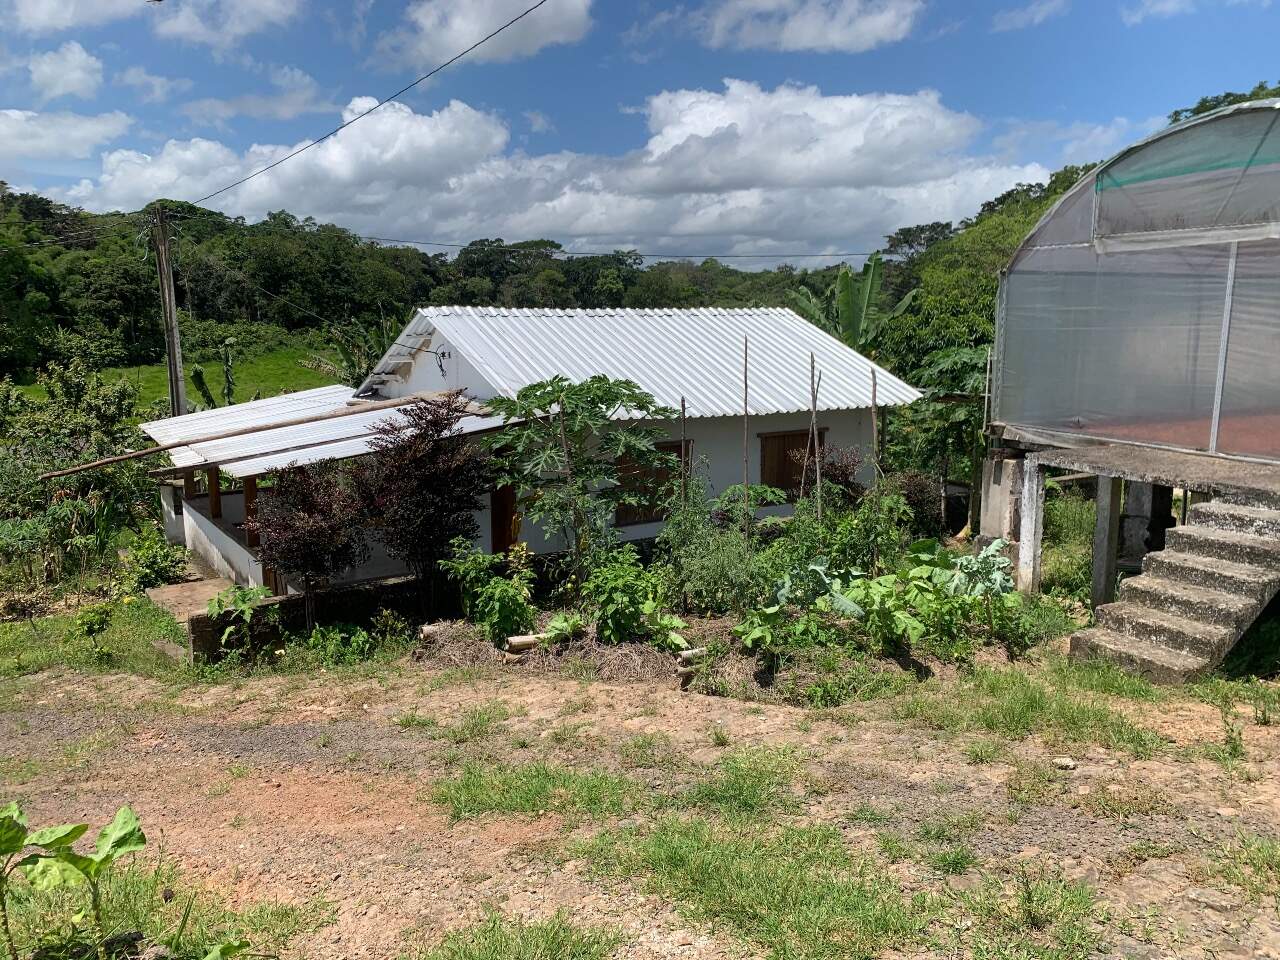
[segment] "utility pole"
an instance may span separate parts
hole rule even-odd
[[[162,204],[157,203],[154,208],[151,235],[156,261],[159,282],[163,324],[165,336],[170,408],[172,417],[187,414],[180,336],[177,320],[176,300],[169,243],[169,225],[165,209]]]

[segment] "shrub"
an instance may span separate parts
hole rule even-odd
[[[122,574],[123,587],[130,593],[140,593],[150,588],[177,582],[184,578],[186,566],[186,551],[181,547],[169,544],[158,527],[149,523],[136,538],[125,559]]]
[[[452,540],[453,557],[439,566],[461,585],[464,610],[479,627],[486,639],[495,644],[501,644],[511,636],[531,631],[536,623],[536,611],[531,602],[531,589],[534,577],[530,564],[530,553],[525,545],[516,545],[507,555],[485,554],[462,537]],[[507,577],[498,573],[506,567]]]
[[[375,638],[362,628],[348,624],[316,625],[306,639],[306,646],[317,653],[325,663],[333,665],[349,664],[368,659],[375,652],[377,645]]]
[[[942,532],[943,518],[939,479],[919,471],[904,471],[887,477],[887,483],[901,494],[912,515],[911,525],[914,534],[921,537],[936,537]]]
[[[642,566],[634,547],[627,545],[609,554],[590,575],[583,586],[583,599],[595,613],[597,637],[607,643],[616,644],[634,640],[649,640],[661,647],[679,649],[687,646],[679,632],[685,625],[683,621],[662,609],[662,582],[658,575]]]

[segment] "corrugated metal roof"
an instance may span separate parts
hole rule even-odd
[[[744,337],[750,341],[748,410],[756,415],[808,410],[810,406],[809,369],[811,352],[822,375],[819,409],[863,409],[871,405],[871,370],[876,370],[878,403],[886,406],[910,403],[920,396],[917,390],[785,308],[617,309],[595,310],[431,307],[420,310],[359,391],[361,396],[398,377],[437,333],[470,362],[500,395],[513,396],[520,388],[559,374],[576,381],[598,374],[633,380],[663,404],[678,408],[683,395],[691,417],[731,416],[742,414],[742,358]]]
[[[373,430],[366,429],[364,435],[313,444],[304,448],[289,448],[270,452],[225,464],[221,469],[231,476],[239,478],[255,476],[280,470],[290,466],[302,466],[325,461],[345,459],[361,456],[372,452]],[[494,417],[467,417],[460,422],[458,434],[469,434],[497,428],[502,425],[502,419]],[[394,415],[395,411],[381,411],[384,419],[388,413]],[[335,421],[340,423],[346,420],[363,418],[353,417]],[[285,431],[275,431],[271,435],[287,433]]]
[[[141,429],[162,445],[236,429],[245,429],[313,414],[319,414],[345,406],[354,397],[351,388],[341,385],[330,385],[203,411],[141,424]]]

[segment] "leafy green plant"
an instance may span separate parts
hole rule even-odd
[[[332,665],[340,665],[358,662],[368,659],[378,647],[376,638],[363,628],[348,624],[316,625],[307,637],[305,643],[308,648],[316,652],[324,663]]]
[[[662,586],[658,576],[643,567],[633,546],[627,545],[609,554],[596,566],[583,586],[583,598],[595,615],[597,637],[607,643],[616,644],[637,640],[648,640],[666,649],[682,649],[687,645],[679,632],[686,624],[677,617],[664,611],[661,600]]]
[[[237,584],[227,588],[210,600],[207,606],[207,614],[212,618],[230,617],[230,621],[223,631],[220,641],[221,647],[225,650],[239,649],[248,646],[251,636],[251,627],[257,617],[277,617],[277,611],[273,608],[260,608],[258,604],[272,595],[267,587],[246,587]]]
[[[562,646],[582,637],[585,633],[586,625],[582,617],[576,613],[570,612],[561,612],[552,617],[543,632],[546,644],[552,647]]]
[[[114,612],[113,607],[107,603],[98,603],[83,608],[76,616],[74,620],[75,630],[80,637],[91,640],[105,632],[111,623]]]
[[[0,810],[0,928],[10,960],[19,960],[19,953],[12,932],[9,914],[9,895],[14,875],[23,874],[29,878],[41,876],[37,868],[42,860],[52,856],[60,846],[71,844],[88,829],[83,825],[65,825],[29,831],[26,816],[16,802],[11,802]]]
[[[534,576],[531,568],[528,548],[521,544],[514,547],[505,556],[485,554],[463,538],[453,540],[454,557],[441,563],[441,567],[461,586],[465,610],[479,627],[486,639],[495,644],[501,644],[511,636],[531,631],[536,623],[536,611],[531,601]],[[507,575],[499,573],[505,568]]]
[[[169,543],[156,524],[146,524],[130,547],[122,568],[122,585],[129,593],[139,593],[151,588],[180,581],[185,574],[187,558],[186,551],[181,547]]]

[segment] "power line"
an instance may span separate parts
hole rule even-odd
[[[193,202],[200,204],[263,174],[323,142],[382,107],[458,61],[503,32],[545,4],[549,0],[539,0],[530,7],[469,47],[394,93],[315,140],[310,142],[265,166]]]

